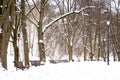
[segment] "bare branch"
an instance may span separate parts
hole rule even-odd
[[[78,14],[84,10],[88,8],[95,8],[95,6],[87,6],[83,8],[80,10],[76,10],[71,12],[65,13],[67,14],[62,15],[55,19],[45,26],[44,27],[42,32],[45,32],[47,28],[59,20],[63,18],[72,14]]]
[[[29,15],[36,7],[37,6],[33,6],[30,10],[31,11],[27,12],[27,14],[25,15]],[[37,5],[39,5],[38,3]],[[29,5],[29,4],[28,3],[28,5]]]
[[[26,18],[37,27],[39,26],[34,22],[32,21],[34,20],[30,19],[27,15]]]

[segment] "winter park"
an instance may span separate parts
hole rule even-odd
[[[120,22],[120,0],[0,0],[0,80],[68,80],[66,79],[73,80],[120,80]]]

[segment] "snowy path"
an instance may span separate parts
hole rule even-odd
[[[66,63],[52,64],[48,64],[50,63],[43,65],[45,66],[35,67],[31,67],[27,70],[21,71],[23,70],[20,70],[16,71],[15,69],[11,69],[7,71],[2,71],[4,70],[0,69],[0,80],[69,80],[67,79],[72,80],[76,80],[74,79],[81,80],[120,80],[119,78],[120,70],[120,63],[116,62],[115,63],[111,62],[110,66],[107,66],[106,63],[102,62],[69,62],[71,63]]]

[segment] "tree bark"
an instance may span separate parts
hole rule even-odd
[[[22,9],[21,14],[21,23],[23,36],[23,43],[24,51],[24,55],[25,65],[26,67],[29,66],[29,53],[28,44],[27,33],[26,22],[25,9],[25,0],[21,0],[21,11]]]
[[[44,45],[43,36],[42,27],[43,25],[42,24],[44,16],[44,8],[46,0],[45,2],[45,0],[41,0],[40,10],[39,21],[38,26],[39,24],[39,26],[37,30],[38,30],[38,41],[39,53],[40,61],[46,62],[45,61],[45,52]]]
[[[14,17],[10,15],[14,12],[11,12],[12,7],[13,3],[14,0],[9,0],[11,1],[4,0],[3,3],[3,13],[1,17],[0,18],[0,26],[2,29],[2,33],[0,37],[0,44],[1,42],[0,48],[1,60],[3,68],[7,69],[7,51],[9,40],[11,34],[12,28],[12,24],[11,26],[10,20]]]
[[[13,41],[14,55],[14,65],[15,67],[18,66],[16,62],[20,61],[19,60],[19,49],[17,45],[17,41],[20,36],[21,35],[17,33],[19,24],[20,24],[20,20],[19,15],[16,14],[14,20],[15,18],[15,22],[14,22],[15,24],[15,28],[13,30],[13,35],[12,39],[13,37]],[[17,7],[15,7],[15,13],[17,11]],[[16,4],[16,0],[14,3]]]

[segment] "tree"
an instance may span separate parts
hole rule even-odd
[[[13,36],[11,33],[12,40],[13,38],[13,42],[14,54],[14,66],[18,66],[17,63],[19,60],[19,49],[18,44],[17,46],[18,41],[20,38],[21,34],[20,36],[20,32],[19,34],[18,31],[20,24],[20,16],[19,18],[20,14],[20,11],[18,9],[19,6],[15,6],[15,13],[14,18],[15,16],[14,21],[15,19],[14,23],[12,23],[14,27],[13,28]],[[16,0],[14,4],[18,5],[16,3],[16,2]],[[19,39],[18,39],[18,38],[19,38]]]
[[[29,11],[27,15],[26,16],[28,20],[34,24],[37,29],[38,38],[37,42],[38,40],[38,51],[39,49],[38,53],[39,51],[39,59],[40,61],[44,61],[45,63],[45,52],[44,43],[43,36],[44,34],[42,30],[43,30],[43,24],[44,14],[45,6],[47,2],[47,0],[42,0],[39,2],[38,3],[33,0],[32,3],[33,1],[33,5],[32,9],[31,6],[27,0],[27,2],[29,9]],[[33,19],[33,20],[29,19],[31,18],[27,16],[31,14]],[[37,15],[39,16],[35,17],[37,13]]]
[[[14,19],[14,15],[13,17],[14,13],[14,7],[13,3],[14,5],[14,0],[10,0],[9,1],[7,0],[3,0],[5,1],[1,0],[3,1],[2,9],[3,13],[2,11],[2,16],[0,16],[0,24],[1,32],[0,36],[1,34],[0,39],[1,39],[0,42],[1,46],[0,44],[0,53],[1,57],[2,65],[6,70],[7,68],[7,49],[10,36],[12,30],[12,26],[11,22],[12,24],[12,19]]]
[[[111,25],[110,30],[111,35],[110,38],[112,39],[112,43],[113,47],[112,47],[114,51],[114,56],[117,56],[118,61],[120,61],[120,35],[119,37],[120,32],[119,23],[120,25],[119,20],[119,15],[120,17],[119,13],[120,15],[119,7],[120,9],[120,4],[119,0],[113,0],[114,8],[114,9],[116,13],[112,15],[111,16],[111,23],[112,27]],[[112,8],[112,5],[111,6]]]
[[[39,26],[37,30],[38,30],[38,43],[39,47],[40,61],[46,62],[45,61],[45,50],[44,46],[43,35],[44,33],[42,31],[43,27],[43,23],[44,13],[44,7],[46,3],[46,0],[42,0],[40,6],[39,20],[38,24]]]
[[[21,24],[23,36],[23,41],[24,47],[23,45],[24,49],[24,56],[25,62],[25,66],[29,66],[29,54],[28,43],[27,32],[26,21],[25,8],[25,0],[21,0]]]

